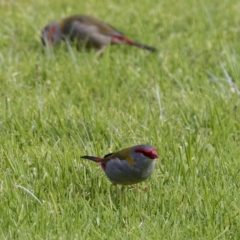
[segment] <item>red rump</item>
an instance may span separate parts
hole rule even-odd
[[[97,163],[104,169],[105,169],[106,165],[106,164],[107,163],[103,162],[103,158],[96,157],[92,156],[82,156],[81,158],[87,159],[93,161]]]
[[[135,45],[135,42],[130,39],[129,39],[124,36],[118,36],[114,35],[113,37],[112,35],[112,41],[113,43],[117,42],[115,43],[122,42],[126,43],[130,45]]]
[[[106,163],[105,162],[101,162],[100,164],[103,170],[106,168]]]
[[[103,159],[103,158],[96,157],[92,156],[83,156],[80,158],[82,158],[94,161],[94,162],[101,163]]]

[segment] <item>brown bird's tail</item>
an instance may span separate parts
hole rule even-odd
[[[98,162],[98,163],[102,161],[103,159],[98,157],[90,156],[81,156],[81,158],[89,160],[96,162]]]
[[[152,52],[156,52],[158,50],[156,48],[148,46],[149,45],[145,45],[137,42],[132,43],[134,44],[130,44],[133,45],[139,48],[145,49]]]
[[[135,46],[139,48],[145,49],[152,52],[156,52],[157,50],[156,48],[148,46],[149,45],[145,45],[130,39],[125,37],[126,36],[118,36],[114,35],[116,36],[112,36],[112,41],[113,45],[115,43],[124,43],[130,45]]]

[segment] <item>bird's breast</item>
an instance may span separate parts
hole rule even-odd
[[[155,161],[148,162],[150,163],[145,166],[133,165],[131,165],[128,161],[128,160],[110,159],[106,164],[106,166],[104,170],[106,174],[113,183],[126,185],[133,184],[140,182],[150,177],[154,169],[155,165]]]

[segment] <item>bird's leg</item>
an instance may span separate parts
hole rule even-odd
[[[121,190],[117,185],[116,183],[113,183],[114,188],[115,187],[117,194],[118,195],[122,194],[121,193]]]
[[[140,189],[135,186],[137,185],[132,184],[131,187],[138,192],[142,192],[141,191]],[[150,189],[147,187],[146,187],[142,190],[145,192],[146,192]]]
[[[135,184],[132,184],[131,186],[135,191],[140,192],[139,188],[137,188]]]
[[[101,46],[101,48],[97,51],[96,56],[97,57],[101,56],[105,49],[105,46]]]
[[[149,187],[145,187],[143,190],[144,192],[148,192],[149,191]]]

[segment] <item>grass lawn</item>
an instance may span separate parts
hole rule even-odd
[[[165,1],[161,0],[119,1],[33,0],[0,0],[0,202],[0,239],[174,239],[240,239],[240,67],[240,0]],[[95,51],[80,51],[63,43],[49,51],[43,50],[39,36],[41,29],[50,21],[78,13],[88,14],[111,24],[133,39],[157,48],[158,52],[154,53],[128,46],[108,47],[101,58],[95,58]],[[107,153],[146,142],[156,147],[160,156],[155,170],[151,178],[137,186],[139,191],[126,186],[119,195],[97,164],[80,158],[81,154],[101,156]]]

